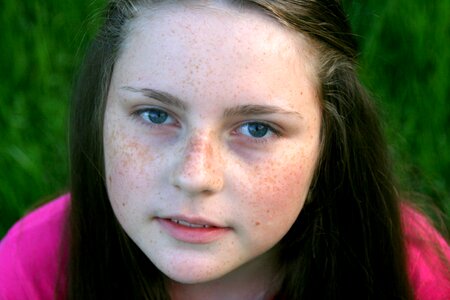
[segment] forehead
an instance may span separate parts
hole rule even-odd
[[[295,32],[281,24],[275,19],[256,7],[241,7],[233,6],[224,1],[186,1],[170,2],[149,8],[140,8],[137,17],[130,23],[122,46],[122,50],[129,48],[138,40],[142,42],[150,38],[164,46],[170,45],[161,50],[176,52],[181,46],[187,51],[191,50],[199,51],[203,50],[209,55],[215,53],[222,59],[226,58],[223,52],[227,54],[231,51],[237,55],[250,55],[257,51],[261,53],[275,54],[281,58],[293,57],[297,54],[307,56],[308,66],[312,77],[317,54],[312,43],[307,36],[299,32]],[[218,43],[222,47],[217,47]]]
[[[137,86],[157,84],[159,89],[192,93],[197,90],[217,92],[221,90],[238,91],[249,90],[256,93],[263,88],[266,96],[276,88],[278,92],[281,86],[287,93],[301,85],[315,85],[315,57],[313,49],[305,36],[284,27],[272,18],[255,9],[240,9],[219,3],[212,5],[179,4],[162,6],[152,9],[143,9],[138,16],[131,24],[114,71],[116,79],[127,84]],[[222,96],[220,95],[200,95],[204,96]],[[181,91],[183,86],[190,87]]]

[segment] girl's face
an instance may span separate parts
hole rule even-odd
[[[257,12],[236,10],[222,5],[195,7],[179,5],[162,8],[139,17],[133,24],[114,69],[106,106],[104,129],[105,162],[108,194],[116,217],[128,235],[158,268],[172,280],[182,283],[200,283],[217,279],[267,274],[273,263],[274,247],[288,231],[298,216],[305,201],[319,154],[321,114],[317,93],[313,54],[307,41],[284,28],[273,20]]]

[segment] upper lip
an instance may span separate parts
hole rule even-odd
[[[192,217],[180,215],[171,215],[169,216],[159,217],[160,219],[164,219],[173,221],[178,223],[179,222],[187,224],[204,226],[225,228],[226,226],[221,225],[216,222],[200,217]]]

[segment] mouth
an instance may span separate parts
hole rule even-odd
[[[219,225],[204,219],[198,218],[176,217],[156,218],[164,232],[174,239],[178,241],[190,244],[207,244],[218,240],[231,231],[231,228]]]
[[[171,217],[170,221],[175,223],[179,225],[185,226],[193,228],[211,228],[216,226],[213,226],[205,224],[196,224],[188,222],[184,220],[180,220],[172,218]]]

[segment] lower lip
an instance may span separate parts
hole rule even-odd
[[[157,218],[157,220],[159,223],[168,234],[175,239],[182,242],[194,244],[206,244],[214,241],[220,238],[228,232],[229,232],[230,228],[224,227],[218,227],[196,228],[186,226],[178,224],[168,219]]]

